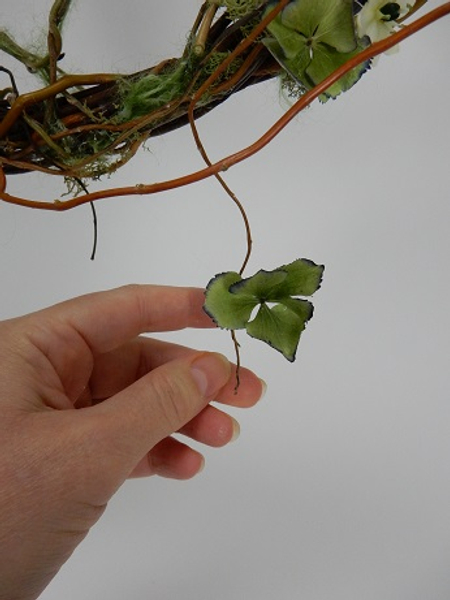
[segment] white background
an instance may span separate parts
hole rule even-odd
[[[399,54],[385,57],[345,97],[307,110],[262,153],[227,173],[227,180],[246,206],[256,242],[248,273],[306,256],[326,266],[324,284],[314,299],[316,313],[302,339],[296,362],[292,365],[263,344],[241,336],[243,361],[268,382],[267,397],[253,410],[235,414],[242,423],[241,439],[223,450],[206,449],[206,470],[196,479],[183,483],[154,478],[127,483],[111,502],[108,511],[42,596],[42,600],[293,600],[447,600],[450,596],[450,301],[449,104],[449,16],[403,44]],[[0,204],[0,309],[2,318],[21,314],[72,296],[134,282],[203,286],[216,272],[238,269],[246,246],[238,212],[213,180],[157,196],[110,199],[98,203],[99,243],[97,259],[91,263],[92,221],[88,206],[58,215]],[[66,70],[130,72],[180,54],[200,1],[78,0],[72,11],[65,35]],[[213,159],[219,158],[254,141],[286,110],[275,81],[239,94],[198,122],[202,138]],[[102,186],[153,182],[186,173],[203,166],[187,128],[148,143],[148,148]],[[50,1],[1,0],[1,22],[25,41],[45,25]],[[26,175],[11,177],[8,190],[38,199],[54,199],[65,189],[47,178]],[[233,354],[228,334],[220,331],[187,331],[166,336],[179,342]],[[26,89],[28,78],[17,64],[18,84]]]

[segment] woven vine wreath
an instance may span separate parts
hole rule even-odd
[[[65,72],[62,29],[73,0],[55,0],[49,14],[47,44],[41,53],[20,46],[7,31],[0,30],[0,51],[9,54],[35,75],[40,84],[35,91],[23,94],[18,90],[13,72],[0,66],[7,84],[0,92],[0,198],[6,202],[38,209],[65,211],[89,202],[95,215],[94,201],[119,196],[148,195],[187,185],[213,175],[238,208],[245,225],[247,240],[246,254],[239,269],[216,275],[206,287],[205,309],[218,326],[231,331],[239,361],[239,354],[235,331],[243,328],[251,336],[269,344],[290,361],[294,361],[301,334],[314,311],[309,298],[321,285],[324,267],[308,259],[300,258],[272,270],[261,270],[252,276],[243,276],[253,246],[250,224],[242,204],[223,179],[222,173],[262,149],[302,110],[318,98],[321,103],[333,100],[347,91],[373,66],[373,57],[390,50],[406,38],[450,12],[450,1],[406,24],[407,20],[426,4],[426,0],[286,0],[208,0],[202,5],[190,32],[182,55],[136,73],[72,74]],[[244,88],[276,77],[292,103],[286,113],[259,139],[249,146],[214,163],[210,160],[197,131],[196,120]],[[117,170],[131,158],[148,138],[160,135],[185,125],[189,125],[205,164],[204,169],[167,181],[89,192],[89,182]],[[7,193],[7,181],[10,175],[36,171],[63,178],[72,197],[56,200],[22,198]]]

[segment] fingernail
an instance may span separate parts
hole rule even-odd
[[[197,470],[197,475],[201,473],[202,473],[205,468],[205,459],[202,455],[201,465],[198,471]]]
[[[261,394],[259,399],[261,400],[265,395],[267,391],[267,384],[263,379],[259,379],[259,380],[261,384]]]
[[[231,365],[225,356],[217,353],[208,353],[195,360],[191,365],[191,372],[201,395],[206,398],[212,397],[223,387],[230,377],[231,371]]]
[[[233,427],[233,433],[230,442],[234,442],[235,441],[239,438],[240,434],[240,424],[233,418],[232,417]]]

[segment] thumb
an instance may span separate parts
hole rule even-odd
[[[105,401],[88,409],[85,413],[94,429],[91,439],[95,448],[91,448],[103,476],[109,472],[112,478],[119,480],[112,487],[119,486],[143,457],[160,441],[178,430],[193,418],[212,400],[231,378],[231,364],[222,354],[204,352],[166,363],[150,372],[127,388]]]

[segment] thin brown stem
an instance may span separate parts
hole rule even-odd
[[[54,83],[42,89],[19,96],[13,104],[0,124],[0,139],[6,136],[7,133],[28,106],[40,102],[53,98],[58,94],[63,92],[70,88],[85,85],[95,85],[101,83],[112,82],[117,80],[119,76],[114,74],[92,74],[90,75],[66,75]]]
[[[426,4],[427,0],[416,0],[414,4],[412,6],[404,16],[396,20],[397,23],[400,24],[404,22],[404,20],[409,18],[416,12]]]
[[[202,96],[220,77],[236,58],[244,52],[264,30],[270,22],[287,4],[289,0],[282,0],[276,8],[271,11],[262,21],[221,64],[211,75],[197,91],[191,101],[188,108],[188,116],[191,129],[197,147],[207,167],[212,167],[212,163],[201,140],[195,121],[194,115],[195,107]],[[246,234],[246,252],[239,273],[243,273],[250,258],[253,244],[250,223],[243,205],[236,195],[231,189],[220,174],[217,171],[214,176],[221,186],[237,207],[243,220]],[[214,2],[213,8],[215,7],[214,12],[211,13],[207,11],[201,26],[202,33],[205,39],[207,38],[207,32],[204,27],[208,26],[208,32],[217,7]],[[251,61],[256,56],[251,53]]]
[[[241,267],[239,273],[242,274],[250,258],[252,250],[252,234],[249,220],[243,205],[236,195],[231,189],[219,173],[215,173],[214,176],[226,193],[237,207],[243,220],[246,236],[246,253]],[[195,105],[193,100],[190,105],[188,111],[190,127],[198,150],[207,166],[211,167],[212,163],[201,140],[194,118],[194,113]]]
[[[235,384],[234,393],[236,394],[240,385],[240,370],[241,366],[240,351],[240,345],[237,339],[235,330],[231,330],[231,336],[234,346],[236,359]]]

